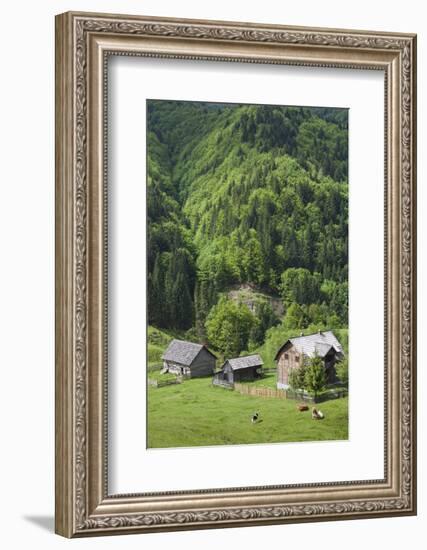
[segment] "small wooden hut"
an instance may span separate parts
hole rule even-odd
[[[191,342],[174,339],[170,344],[162,356],[163,364],[163,372],[167,372],[192,378],[197,377],[210,376],[214,373],[216,366],[216,356],[204,345]]]
[[[220,385],[232,385],[236,382],[251,381],[262,376],[262,372],[263,362],[261,357],[257,354],[226,360],[219,371],[214,375],[213,383]]]

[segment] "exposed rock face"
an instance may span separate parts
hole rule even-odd
[[[284,314],[284,307],[281,298],[277,296],[272,296],[260,290],[254,285],[246,283],[232,288],[228,293],[229,298],[235,301],[246,305],[252,313],[256,313],[258,304],[259,304],[263,301],[268,301],[270,304],[275,314],[280,318],[282,318]]]

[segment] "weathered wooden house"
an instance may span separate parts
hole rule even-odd
[[[340,343],[332,331],[327,331],[323,332],[319,331],[318,333],[291,338],[284,343],[278,351],[275,357],[277,364],[277,389],[285,389],[289,388],[289,374],[291,370],[300,367],[303,363],[307,363],[315,355],[319,356],[323,360],[328,383],[334,383],[336,379],[335,363],[344,357],[344,353]]]
[[[162,356],[163,364],[163,371],[188,377],[197,377],[210,376],[214,373],[216,366],[216,357],[205,345],[174,339],[170,344]]]
[[[258,354],[254,355],[246,356],[226,360],[222,366],[220,371],[214,374],[213,384],[219,384],[223,383],[231,385],[236,382],[251,381],[262,376],[262,372],[263,362],[260,356]]]

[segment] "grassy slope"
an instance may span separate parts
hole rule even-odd
[[[161,330],[152,326],[148,326],[148,366],[161,365],[162,362],[161,357],[170,342],[174,338],[179,338],[183,336],[179,334],[173,334],[169,331]]]
[[[242,395],[236,392],[212,386],[210,378],[188,380],[180,385],[148,389],[148,446],[152,448],[206,445],[213,445],[347,439],[348,435],[348,400],[343,399],[322,403],[320,407],[327,417],[321,423],[311,420],[310,413],[297,413],[295,401],[290,400],[268,399]],[[161,355],[174,335],[150,326],[148,332],[149,365],[159,364]],[[278,346],[278,341],[283,339],[283,330],[272,329],[269,340],[259,349],[267,366],[275,367],[273,358]],[[276,375],[272,373],[252,384],[276,388]],[[252,425],[249,417],[256,411],[261,412],[262,422]],[[151,372],[150,377],[155,379],[155,373]]]
[[[263,377],[250,382],[244,382],[247,384],[256,386],[267,387],[271,388],[276,389],[277,385],[277,377],[276,373],[268,373],[263,376]]]
[[[323,440],[348,440],[348,402],[346,398],[331,401],[321,404],[321,409],[325,414],[325,419],[321,421],[312,420],[309,412],[300,413],[296,409],[296,402],[291,400],[270,399],[247,396],[225,389],[212,386],[210,378],[188,380],[179,385],[148,389],[148,448],[211,445],[286,442]],[[255,411],[259,411],[262,421],[257,424],[252,424],[249,419]]]

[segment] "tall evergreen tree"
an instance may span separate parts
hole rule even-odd
[[[316,355],[311,358],[306,368],[305,375],[305,386],[307,390],[313,393],[315,397],[325,388],[326,384],[326,375],[324,365],[322,359]]]

